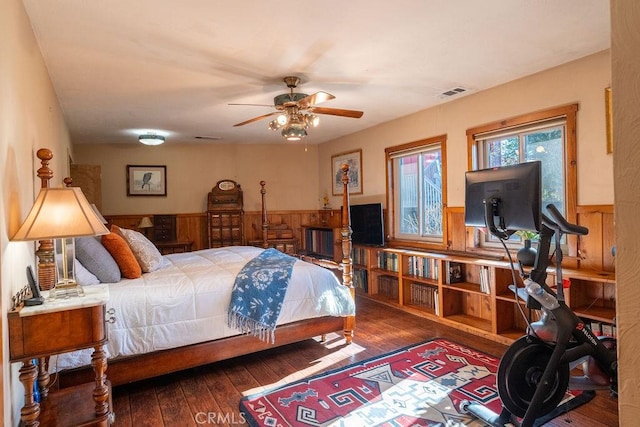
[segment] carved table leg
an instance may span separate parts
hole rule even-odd
[[[23,362],[23,364],[20,370],[19,379],[23,383],[25,394],[25,403],[20,412],[21,414],[21,421],[24,426],[35,427],[39,426],[38,418],[40,413],[40,404],[34,400],[34,384],[38,374],[38,370],[31,359],[30,359]]]
[[[38,387],[40,392],[41,399],[46,399],[48,396],[50,380],[49,367],[49,357],[47,356],[39,359]]]
[[[109,407],[108,403],[109,397],[109,389],[106,383],[106,377],[107,361],[106,354],[103,349],[102,345],[100,345],[95,347],[92,355],[92,359],[91,363],[95,373],[95,378],[96,386],[93,392],[93,399],[95,403],[95,412],[98,417],[105,415],[109,412]]]

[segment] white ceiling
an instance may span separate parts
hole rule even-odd
[[[442,99],[440,93],[459,86],[476,92],[601,51],[610,47],[609,1],[602,0],[335,0],[308,1],[258,0],[227,1],[223,0],[24,0],[66,119],[74,143],[136,143],[136,134],[148,129],[167,135],[167,143],[264,143],[285,142],[278,133],[267,130],[268,119],[235,128],[234,124],[275,110],[264,106],[232,106],[228,103],[273,104],[273,96],[289,91],[281,80],[285,75],[298,75],[303,80],[299,91],[309,94],[322,90],[337,96],[321,106],[365,111],[361,120],[323,115],[319,127],[309,130],[308,144],[328,141],[456,98]],[[219,142],[198,140],[195,136],[220,137]]]

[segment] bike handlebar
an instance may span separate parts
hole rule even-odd
[[[546,208],[549,214],[554,219],[551,220],[543,214],[543,223],[549,227],[553,229],[557,229],[561,231],[566,234],[580,235],[584,235],[588,234],[588,228],[574,224],[569,223],[562,215],[555,205],[549,203]]]

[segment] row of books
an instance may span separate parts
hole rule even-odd
[[[394,272],[398,272],[398,253],[385,252],[381,251],[378,254],[378,267],[385,270]]]
[[[334,248],[333,233],[329,230],[310,229],[306,229],[305,234],[305,250],[312,253],[329,256],[333,256]]]
[[[398,282],[397,278],[382,275],[378,277],[378,294],[397,300],[399,296]]]
[[[354,247],[352,252],[353,262],[356,265],[367,265],[367,255],[368,249],[356,247]]]
[[[366,293],[368,292],[368,275],[366,270],[356,269],[353,273],[353,284],[354,288],[359,289]]]
[[[434,280],[438,281],[438,260],[431,258],[427,258],[419,256],[408,256],[408,274],[416,276]]]
[[[490,277],[490,269],[486,266],[480,266],[480,288],[482,292],[486,294],[490,294],[491,290]]]
[[[439,315],[439,298],[438,289],[434,287],[426,285],[415,283],[410,283],[410,298],[411,304],[426,307],[434,310],[436,315]]]
[[[595,321],[591,321],[590,326],[593,333],[597,336],[604,336],[616,338],[617,336],[617,328],[615,324],[611,324],[603,322]]]
[[[491,290],[491,271],[488,266],[479,266],[478,275],[477,279],[473,278],[473,274],[469,274],[470,278],[466,279],[467,275],[465,272],[465,264],[451,261],[446,261],[446,268],[447,274],[445,278],[445,284],[453,284],[463,282],[467,280],[471,282],[479,281],[480,291],[486,294],[490,294]]]

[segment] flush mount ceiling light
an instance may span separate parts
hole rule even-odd
[[[139,142],[146,145],[159,145],[165,142],[165,137],[160,135],[154,134],[143,134],[138,137]]]

